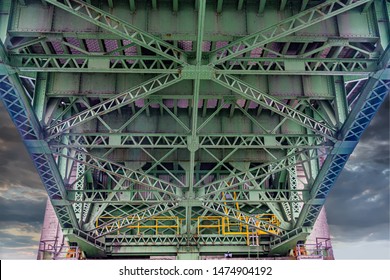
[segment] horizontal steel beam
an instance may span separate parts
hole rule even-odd
[[[77,0],[67,0],[63,1],[55,0],[44,0],[47,2],[96,25],[108,31],[137,44],[177,63],[182,64],[186,64],[186,56],[183,51],[160,39],[117,17],[83,1]]]
[[[116,133],[104,134],[94,133],[78,134],[73,133],[63,135],[62,140],[66,142],[59,143],[54,140],[49,143],[50,147],[54,149],[69,147],[88,149],[93,148],[150,148],[188,148],[188,135],[168,134],[144,134]],[[276,149],[305,148],[317,148],[333,146],[330,142],[325,141],[322,136],[314,135],[302,135],[296,136],[267,134],[265,135],[231,135],[199,135],[199,148],[254,148],[267,149],[272,148]]]
[[[10,66],[18,68],[20,71],[33,72],[77,72],[92,73],[96,72],[109,73],[153,73],[157,74],[166,73],[177,73],[181,70],[176,69],[176,63],[165,58],[153,56],[141,56],[87,55],[65,54],[58,55],[32,54],[25,54],[9,54],[10,62]],[[350,59],[340,58],[336,59],[322,58],[279,58],[235,58],[216,66],[215,72],[223,74],[252,75],[361,75],[365,75],[376,70],[377,59]]]
[[[82,203],[89,204],[94,204],[98,203],[98,204],[121,205],[132,205],[141,206],[147,203],[152,205],[154,204],[161,203],[161,200],[157,199],[153,200],[139,200],[121,199],[112,201],[110,200],[90,200],[88,199],[75,201],[69,198],[69,203],[72,204]],[[280,203],[287,202],[285,203],[300,202],[307,202],[303,199],[299,199],[297,200],[285,198],[280,198],[280,196],[274,199],[258,200],[234,200],[233,202],[230,200],[203,200],[198,202],[212,203],[214,201],[221,203],[242,203],[246,205],[255,207],[262,203]],[[175,203],[178,201],[170,200],[164,200],[165,202],[170,203]],[[184,206],[185,202],[182,201],[179,203]]]
[[[329,0],[310,9],[301,12],[272,26],[238,40],[232,42],[225,47],[217,49],[211,53],[210,64],[215,65],[222,63],[245,53],[260,47],[277,39],[286,36],[315,24],[352,9],[370,1],[371,0],[349,0],[345,1],[339,0]]]
[[[10,38],[16,37],[33,38],[37,39],[43,37],[51,38],[57,40],[61,40],[68,37],[74,38],[82,40],[88,39],[107,40],[117,40],[122,38],[122,37],[112,33],[106,32],[96,32],[88,30],[78,31],[60,31],[55,33],[48,31],[39,31],[33,30],[29,31],[18,29],[12,29],[8,31]],[[285,43],[324,43],[329,41],[329,36],[318,34],[315,35],[306,34],[302,35],[291,35],[276,39],[274,42]],[[164,34],[155,34],[153,35],[163,40],[176,41],[197,41],[197,35],[188,33],[188,34]],[[214,34],[206,33],[204,36],[204,41],[216,42],[219,41],[231,41],[247,37],[242,35]],[[357,34],[355,37],[348,38],[348,42],[363,43],[374,43],[378,42],[379,37],[362,34]],[[345,40],[345,37],[332,36],[332,40]]]
[[[341,130],[343,139],[335,147],[331,156],[326,159],[318,175],[312,185],[311,194],[311,199],[316,199],[318,203],[304,206],[301,214],[297,222],[297,226],[313,226],[319,214],[326,199],[348,159],[356,146],[363,132],[367,127],[390,91],[390,80],[381,80],[380,77],[371,77],[365,86],[358,100],[358,104],[354,108],[348,117]]]
[[[76,150],[77,155],[81,155],[85,156],[82,158],[75,156],[71,156],[60,152],[55,154],[61,157],[68,158],[85,165],[85,166],[109,173],[113,175],[146,187],[152,189],[156,190],[172,198],[180,198],[176,193],[176,189],[181,187],[165,181],[135,170],[114,162],[94,156],[86,152],[80,150]]]
[[[67,199],[71,204],[84,203],[108,203],[111,205],[140,205],[161,203],[162,199],[156,197],[156,190],[130,189],[119,188],[115,190],[71,190],[67,191]],[[304,197],[307,197],[309,190],[295,190],[273,189],[258,189],[254,190],[229,190],[225,191],[223,196],[216,196],[212,199],[202,198],[202,200],[198,200],[197,203],[216,201],[220,203],[243,203],[247,205],[263,203],[298,202],[305,202]],[[164,202],[176,203],[177,201],[165,197]],[[181,199],[179,204],[183,205],[186,203],[185,199]],[[229,195],[233,198],[236,194],[236,199],[225,199]],[[76,194],[80,195],[80,199],[75,199]],[[260,195],[262,192],[264,195],[264,199]],[[192,199],[189,203],[195,203]],[[112,196],[108,196],[111,194],[115,194]]]
[[[178,73],[179,71],[175,62],[164,58],[153,56],[124,56],[102,55],[85,55],[67,54],[55,55],[33,54],[10,54],[10,67],[16,67],[19,71],[34,72],[62,72],[103,73],[151,73],[155,74]]]
[[[177,245],[188,246],[201,246],[200,250],[202,251],[203,246],[212,246],[207,252],[213,252],[214,249],[217,252],[227,252],[226,247],[233,245],[248,254],[247,236],[241,235],[228,235],[203,234],[195,236],[193,234],[189,239],[187,235],[114,235],[106,235],[106,242],[107,246],[118,246],[119,248],[129,246],[162,246],[166,247],[171,246],[176,246],[172,253],[177,253]],[[255,249],[262,251],[263,246]],[[268,243],[262,243],[262,245],[269,244]],[[242,245],[246,247],[236,246],[238,245]]]
[[[47,130],[48,138],[52,138],[62,134],[74,127],[97,117],[118,109],[139,99],[144,98],[160,90],[178,82],[181,81],[181,77],[177,74],[162,74],[126,91],[104,101],[81,112],[48,128]]]
[[[112,193],[134,193],[142,191],[142,190],[129,189],[129,188],[125,189],[121,189],[117,188],[119,189],[98,189],[90,190],[92,189],[76,190],[67,190],[67,196],[68,198],[72,197],[75,193],[79,193],[79,192],[84,194],[86,198],[92,199],[95,195],[100,193],[103,195],[99,195],[99,197],[103,197],[107,194]],[[244,192],[257,192],[255,193],[262,192],[266,192],[272,195],[278,195],[276,194],[280,192],[289,193],[299,193],[301,194],[310,192],[310,190],[306,189],[272,189],[269,188],[265,189],[255,189],[251,190],[245,189],[238,189],[228,190],[227,188],[226,192],[237,192],[235,193]],[[151,189],[149,190],[144,190],[144,191],[151,192],[157,192],[160,190],[156,189]],[[202,199],[204,199],[203,196]]]
[[[216,65],[216,74],[257,75],[327,75],[331,76],[346,75],[366,75],[376,70],[376,67],[378,60],[374,59],[348,59],[338,58],[336,59],[306,58],[235,58],[223,63]]]
[[[307,156],[307,158],[298,161],[299,156],[304,152],[299,152],[297,153],[292,153],[284,157],[279,159],[274,162],[270,162],[262,164],[256,167],[250,169],[246,171],[240,172],[234,174],[215,181],[207,184],[199,188],[198,192],[201,194],[197,197],[203,197],[205,198],[218,196],[221,192],[225,191],[232,190],[239,186],[245,186],[254,188],[255,186],[251,183],[252,181],[256,182],[255,185],[259,184],[255,181],[259,179],[264,180],[273,174],[277,173],[281,171],[286,170],[290,167],[314,159],[321,157],[319,154],[312,156]],[[288,161],[291,158],[297,158],[296,162],[292,163]],[[260,190],[258,187],[254,189]]]
[[[261,91],[233,76],[224,74],[217,74],[213,80],[215,82],[229,89],[245,98],[257,103],[261,106],[297,123],[302,126],[308,128],[314,132],[334,141],[335,128],[328,127],[327,125],[316,120],[278,100],[266,93]]]
[[[133,225],[153,217],[161,215],[165,213],[178,207],[177,203],[173,204],[165,203],[161,203],[159,204],[153,205],[141,210],[134,213],[130,213],[112,221],[101,225],[89,232],[93,237],[98,238],[119,230],[128,226]]]

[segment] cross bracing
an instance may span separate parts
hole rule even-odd
[[[336,179],[360,137],[389,91],[389,26],[388,3],[378,0],[282,1],[167,1],[130,1],[33,0],[29,1],[7,1],[0,16],[9,27],[1,29],[0,95],[32,156],[64,231],[70,240],[82,241],[96,249],[85,249],[91,258],[97,249],[104,255],[145,255],[144,245],[153,254],[180,254],[188,246],[202,254],[215,254],[228,250],[244,254],[250,251],[250,245],[256,245],[261,255],[284,254],[309,233]]]

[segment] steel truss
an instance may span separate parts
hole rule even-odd
[[[314,203],[304,205],[302,210],[296,223],[295,229],[276,239],[270,244],[273,251],[277,250],[302,232],[302,228],[313,226],[325,202],[327,196],[334,185],[340,173],[357,144],[363,132],[367,127],[390,91],[390,81],[386,75],[386,71],[390,62],[390,47],[389,45],[383,54],[380,62],[385,70],[381,70],[372,75],[361,92],[361,95],[358,102],[346,119],[340,131],[343,138],[335,146],[331,156],[327,157],[311,188],[310,196]]]
[[[177,207],[177,205],[170,205],[166,203],[159,203],[161,204],[154,205],[147,208],[139,211],[135,213],[130,213],[123,217],[118,218],[113,221],[102,225],[93,230],[93,237],[98,238],[108,234],[119,230],[127,226],[133,225],[133,224],[141,222],[149,218],[160,215],[173,209]]]
[[[159,59],[153,56],[149,57],[132,56],[130,60],[128,56],[87,55],[47,55],[25,54],[10,54],[11,64],[23,71],[29,71],[38,72],[42,71],[47,72],[89,72],[94,73],[98,72],[125,73],[151,73],[155,74],[178,73],[176,63],[170,60],[164,59]],[[359,64],[360,67],[365,64]],[[96,65],[96,62],[101,63]]]
[[[228,46],[215,50],[210,61],[211,64],[216,65],[224,62],[233,58],[262,46],[279,38],[284,37],[305,28],[344,12],[361,5],[370,1],[371,0],[356,0],[358,1],[350,0],[347,1],[335,0],[325,2],[310,9],[308,9],[292,17],[282,21],[275,25],[243,38],[229,44]]]
[[[177,185],[149,176],[144,173],[128,168],[120,164],[110,161],[107,159],[101,159],[88,153],[81,151],[77,151],[77,155],[81,155],[84,157],[74,157],[67,155],[59,153],[58,156],[69,158],[86,166],[94,168],[131,181],[144,186],[158,191],[172,197],[177,197],[176,192],[176,188],[180,188]]]
[[[61,55],[27,54],[10,54],[11,63],[14,67],[18,67],[21,71],[34,72],[89,72],[94,73],[98,72],[119,73],[150,73],[154,74],[171,73],[179,73],[175,62],[159,57],[146,57],[132,56],[130,60],[128,56],[88,55],[73,55],[65,54]],[[336,59],[308,58],[238,58],[230,60],[227,64],[216,65],[216,73],[221,74],[252,75],[327,75],[337,76],[338,75],[366,75],[374,71],[377,63],[377,59],[344,59],[340,58]]]
[[[131,205],[143,205],[147,203],[153,204],[161,201],[160,199],[154,197],[149,194],[144,196],[138,192],[132,190],[122,189],[117,190],[97,190],[73,191],[74,190],[67,191],[68,194],[67,198],[70,203],[75,204],[82,203],[86,204],[99,203],[97,204],[108,203],[114,205],[120,205],[124,204]],[[257,194],[262,192],[266,194],[266,198],[260,200],[265,203],[293,203],[304,202],[304,198],[291,198],[292,194],[301,195],[308,192],[308,190],[301,190],[291,191],[267,189],[265,190],[257,190],[253,192]],[[244,203],[250,205],[254,205],[259,203],[259,198],[251,200],[251,191],[236,191],[238,190],[231,191],[227,190],[224,194],[233,197],[234,193],[238,196],[233,202]],[[212,199],[202,199],[202,201],[210,202],[215,201],[222,203],[232,202],[231,200],[227,200],[220,197],[215,197]],[[130,197],[124,199],[118,196],[114,196],[114,198],[108,198],[107,195],[111,193],[120,193],[122,194],[129,193]],[[82,198],[77,200],[74,199],[74,194],[76,193],[82,194]],[[164,200],[167,202],[172,203],[177,202],[177,200]]]
[[[120,108],[137,100],[140,99],[180,81],[181,79],[178,74],[162,74],[153,79],[143,83],[140,85],[107,100],[67,119],[49,128],[48,131],[50,137],[54,137],[63,133],[78,125],[79,125],[97,117],[103,115]]]
[[[247,99],[251,100],[256,102],[264,108],[268,109],[296,122],[301,125],[310,129],[317,133],[326,137],[333,140],[334,129],[326,126],[326,125],[315,120],[297,110],[294,109],[280,101],[272,97],[265,93],[260,91],[249,85],[241,81],[237,78],[233,76],[221,74],[217,74],[214,81],[228,88]]]
[[[303,152],[300,153],[294,153],[280,159],[273,163],[274,162],[263,164],[243,172],[239,172],[208,184],[204,185],[200,188],[199,192],[203,191],[204,193],[199,197],[208,197],[220,194],[221,192],[233,189],[238,186],[245,185],[250,188],[254,186],[250,182],[255,182],[260,179],[261,179],[260,183],[255,184],[260,186],[271,175],[281,171],[286,170],[291,167],[297,165],[295,164],[300,163],[310,160],[308,159],[302,160],[291,163],[288,159],[295,158]],[[320,157],[320,154],[310,158],[311,159],[315,159]]]
[[[110,32],[150,50],[168,59],[180,64],[185,64],[186,56],[179,48],[176,48],[162,40],[148,33],[143,31],[137,27],[126,22],[83,1],[73,0],[55,1],[57,0],[44,0],[47,2],[65,10],[94,24],[109,31]]]
[[[80,0],[44,0],[51,4],[107,31],[112,40],[125,40],[114,49],[99,53],[89,52],[86,47],[61,38],[54,43],[49,33],[42,33],[39,38],[23,41],[6,52],[1,44],[0,95],[30,152],[63,228],[68,235],[82,240],[109,255],[132,246],[182,246],[211,247],[210,252],[217,252],[216,246],[235,246],[241,250],[250,244],[265,254],[286,254],[292,243],[305,237],[313,225],[335,181],[360,137],[389,91],[388,69],[389,48],[378,58],[381,51],[346,39],[327,39],[313,50],[307,41],[298,55],[287,54],[290,42],[281,50],[274,50],[269,45],[301,30],[367,3],[372,0],[330,0],[306,10],[309,1],[303,1],[298,13],[274,25],[244,37],[237,37],[222,47],[213,46],[205,52],[205,27],[206,1],[198,1],[197,39],[192,51],[186,52],[165,38],[153,35],[95,6]],[[46,79],[35,83],[35,91],[30,99],[12,66],[25,73],[33,72],[145,74],[149,79],[118,94],[107,96],[92,93],[81,98],[73,95],[58,96],[46,94]],[[329,75],[332,82],[341,79],[341,85],[332,85],[333,95],[327,99],[312,97],[305,99],[276,97],[250,82],[253,75],[316,76]],[[230,117],[240,114],[261,132],[235,133],[213,133],[208,130],[227,110]],[[137,118],[154,116],[157,110],[171,118],[170,127],[161,125],[167,131],[148,132],[127,132]],[[184,80],[192,80],[192,94],[184,98],[190,101],[187,108],[165,104],[165,89]],[[211,81],[213,86],[221,86],[228,94],[216,93],[218,101],[212,111],[205,100],[200,108],[202,79]],[[236,227],[247,227],[247,233],[230,231],[225,235],[218,232],[212,219],[215,215]],[[235,160],[235,156],[248,156],[252,152],[261,152],[264,158],[257,162]],[[309,182],[303,189],[298,189],[297,166],[302,167]],[[132,113],[119,128],[113,128],[110,118],[127,114],[130,109]],[[347,93],[340,75],[361,80]],[[269,128],[259,117],[279,120],[274,128]],[[143,154],[138,160],[131,161],[124,150]],[[53,53],[48,46],[49,41],[67,51]],[[283,125],[291,123],[298,128],[285,134]],[[265,214],[273,215],[277,223],[268,222],[260,217]],[[188,153],[188,158],[171,162],[171,156],[180,158],[181,153]],[[31,49],[39,44],[45,53],[32,53]],[[272,56],[252,57],[260,49]],[[259,1],[259,15],[264,12],[266,1]],[[136,54],[125,54],[130,47],[138,48]],[[200,220],[209,218],[207,226],[201,229]],[[164,220],[160,231],[151,229],[159,226],[157,219]],[[331,57],[322,57],[331,47],[334,52]],[[142,234],[133,235],[134,228],[143,228]],[[211,163],[201,161],[200,155],[210,158]],[[222,1],[218,1],[217,12],[222,13]],[[93,120],[97,120],[95,128],[86,128]],[[173,10],[178,13],[178,1],[174,1]],[[100,37],[92,33],[75,36]],[[280,10],[285,9],[286,1],[281,1]],[[361,77],[372,73],[366,82]],[[242,9],[243,1],[239,1],[238,10]],[[131,3],[130,8],[133,13],[136,8]],[[346,58],[339,55],[350,52]],[[71,180],[73,170],[77,175]],[[320,165],[319,158],[326,158]],[[142,106],[136,103],[145,100]],[[84,126],[88,131],[81,132]]]
[[[167,134],[146,134],[112,133],[106,135],[98,133],[81,133],[83,134],[68,133],[62,137],[61,141],[66,141],[66,143],[59,143],[54,140],[49,144],[53,148],[59,148],[72,147],[80,149],[101,148],[187,148],[189,144],[187,135]],[[273,143],[267,145],[266,140],[270,135],[228,135],[199,135],[199,148],[265,148],[289,149],[297,147],[304,148],[316,148],[332,146],[329,142],[324,142],[323,136],[313,135],[310,137],[303,135],[290,136],[284,135],[272,135],[275,139]],[[312,141],[308,140],[312,137]]]

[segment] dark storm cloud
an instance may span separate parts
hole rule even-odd
[[[38,188],[43,189],[42,184],[30,157],[19,135],[5,109],[0,102],[0,176],[0,188],[15,184],[26,186],[32,188]]]
[[[42,223],[44,215],[44,211],[46,202],[43,198],[42,201],[32,201],[22,200],[16,201],[10,200],[0,197],[0,221],[5,222],[19,222],[33,224],[37,222]]]
[[[365,142],[369,142],[373,140],[389,140],[389,136],[390,118],[389,119],[390,103],[389,96],[388,96],[382,105],[379,111],[375,117],[370,125],[369,129],[366,130],[362,136],[361,141]]]
[[[373,180],[376,171],[368,167],[359,172],[355,172],[344,170],[337,184],[327,202],[328,222],[333,225],[344,226],[350,230],[353,228],[370,227],[379,224],[388,224],[389,220],[389,211],[385,211],[389,204],[389,200],[388,179],[383,176],[376,175],[377,179]],[[373,176],[366,176],[370,174]]]
[[[389,98],[387,98],[369,127],[364,133],[360,141],[341,174],[327,200],[326,205],[328,220],[331,230],[332,235],[337,239],[345,242],[349,241],[364,240],[368,241],[379,240],[389,240],[389,225],[390,221],[389,206],[390,201],[389,182],[390,169],[389,148]]]

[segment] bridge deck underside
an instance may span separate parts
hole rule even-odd
[[[89,257],[143,255],[218,254],[228,251],[243,255],[284,255],[308,235],[339,173],[389,90],[389,4],[379,0],[283,1],[162,1],[79,1],[32,0],[20,1],[4,1],[0,20],[9,26],[0,31],[4,43],[0,49],[0,95],[28,147],[64,231],[70,241],[78,243]]]

